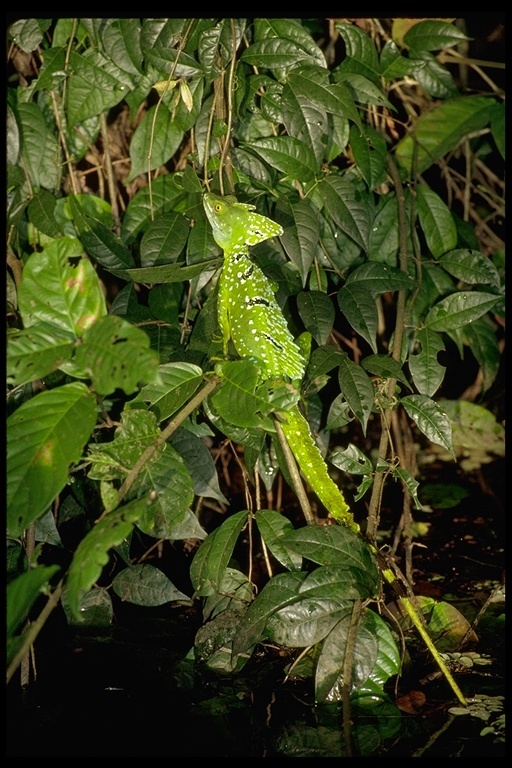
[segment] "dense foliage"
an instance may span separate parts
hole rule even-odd
[[[28,663],[29,652],[52,609],[63,610],[69,625],[96,626],[114,623],[116,599],[147,607],[201,599],[203,622],[188,661],[213,673],[237,674],[265,642],[295,650],[287,672],[313,678],[316,701],[351,701],[352,707],[390,706],[385,684],[400,672],[400,645],[395,626],[379,611],[382,567],[371,548],[380,538],[382,498],[390,484],[403,490],[397,517],[406,579],[412,581],[413,516],[423,505],[417,467],[418,445],[432,445],[455,462],[464,454],[460,434],[494,433],[494,452],[502,451],[502,427],[485,405],[500,370],[504,326],[503,177],[505,104],[501,87],[478,66],[466,80],[468,37],[462,25],[447,20],[195,19],[36,19],[17,20],[8,30],[10,75],[7,91],[7,318],[7,571],[8,680]],[[254,360],[236,360],[219,365],[222,349],[216,314],[216,281],[223,262],[202,207],[204,190],[235,195],[281,225],[285,234],[252,248],[255,259],[275,285],[277,300],[309,359],[301,395],[303,408],[365,537],[335,524],[311,495],[317,525],[306,525],[294,489],[293,468],[277,438],[273,415],[286,412],[286,392],[260,386]],[[444,651],[456,650],[468,627],[461,616],[450,646],[445,633],[455,620],[445,604],[423,606],[434,639],[445,637]],[[185,555],[189,570],[179,589],[153,554],[168,544],[164,556]],[[469,398],[446,381],[469,359],[479,372]]]

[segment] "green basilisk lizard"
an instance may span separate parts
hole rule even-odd
[[[288,327],[283,314],[276,300],[271,283],[256,263],[251,258],[248,247],[284,233],[279,224],[254,211],[255,206],[238,202],[233,196],[220,197],[212,193],[205,193],[203,200],[205,211],[212,228],[215,241],[223,251],[224,259],[218,287],[218,318],[226,357],[230,338],[239,357],[257,357],[261,362],[264,375],[268,379],[288,377],[293,381],[301,381],[305,372],[306,362]],[[286,421],[280,426],[305,478],[320,500],[336,521],[358,534],[359,528],[340,490],[329,475],[327,466],[313,437],[308,422],[295,405],[284,414]],[[371,543],[371,548],[378,560],[383,576],[397,591],[400,601],[434,657],[460,702],[466,704],[465,699],[427,632],[417,610],[393,572]]]

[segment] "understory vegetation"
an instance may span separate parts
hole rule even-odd
[[[261,718],[246,756],[384,756],[404,734],[404,718],[416,716],[427,701],[418,680],[436,679],[446,723],[469,717],[497,751],[504,738],[503,700],[467,670],[492,666],[489,651],[504,631],[500,573],[488,575],[470,611],[418,576],[431,573],[436,511],[458,507],[473,487],[484,488],[485,509],[500,507],[499,490],[486,486],[484,469],[503,459],[505,298],[504,223],[505,102],[503,61],[479,59],[472,47],[479,32],[461,19],[229,18],[225,19],[31,18],[14,21],[8,31],[7,147],[7,685],[24,693],[36,687],[40,648],[89,637],[108,643],[124,620],[164,618],[177,611],[192,633],[160,668],[176,694],[211,690],[211,717],[261,704]],[[272,282],[279,305],[309,362],[298,393],[285,382],[260,382],[257,359],[239,359],[230,346],[226,362],[217,317],[217,283],[223,260],[202,206],[205,191],[234,196],[282,226],[283,234],[250,248],[252,257]],[[305,483],[280,438],[279,423],[297,400],[361,531],[338,525]],[[296,687],[316,708],[316,722],[289,723],[266,737],[274,685]],[[503,565],[498,514],[489,555]],[[436,529],[436,552],[450,546],[450,532]],[[405,605],[412,604],[423,630],[413,626]]]

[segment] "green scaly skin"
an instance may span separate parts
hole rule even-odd
[[[240,203],[233,197],[220,197],[207,192],[204,196],[204,207],[213,231],[214,239],[224,252],[224,265],[219,281],[218,304],[218,317],[226,356],[229,339],[241,357],[255,356],[261,360],[266,379],[288,377],[293,380],[303,380],[306,363],[288,328],[269,281],[259,267],[250,258],[249,247],[272,237],[280,236],[283,232],[281,226],[266,217],[254,212],[254,206]],[[286,422],[282,424],[283,432],[304,476],[325,507],[336,520],[357,533],[359,529],[341,492],[328,473],[327,467],[310,431],[309,424],[295,406],[285,414]],[[466,706],[466,700],[426,631],[417,610],[411,600],[398,589],[398,597],[460,702]],[[383,561],[376,549],[370,545],[380,563],[383,576],[397,590],[394,572]]]
[[[237,202],[235,198],[217,196],[207,192],[204,196],[205,211],[212,227],[214,238],[224,253],[224,266],[219,280],[218,301],[218,317],[226,355],[230,338],[240,357],[257,357],[263,363],[263,375],[267,380],[286,377],[296,381],[302,380],[307,364],[291,334],[268,279],[250,257],[249,246],[283,234],[281,226],[264,216],[253,212],[254,206]],[[282,425],[283,432],[305,478],[324,506],[337,521],[355,531],[359,529],[341,492],[329,475],[327,467],[311,433],[308,423],[296,406],[285,413],[286,420]]]

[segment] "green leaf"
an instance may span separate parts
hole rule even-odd
[[[434,191],[423,185],[418,185],[416,189],[418,214],[422,230],[429,249],[433,256],[438,259],[456,246],[457,242],[457,231],[454,219],[449,208]]]
[[[374,189],[385,180],[387,174],[386,165],[386,142],[383,136],[369,126],[365,126],[362,131],[355,125],[350,128],[350,144],[355,162],[367,185],[370,190]]]
[[[42,188],[39,193],[33,197],[28,206],[27,210],[30,222],[41,232],[50,237],[57,238],[63,234],[60,226],[57,222],[54,215],[56,204],[56,198],[51,193]]]
[[[145,268],[156,265],[176,262],[183,251],[190,231],[188,220],[182,214],[171,212],[163,215],[149,225],[142,238],[140,248],[141,267]]]
[[[321,164],[328,139],[328,124],[326,112],[314,102],[310,95],[310,87],[315,83],[305,78],[290,75],[283,89],[281,99],[282,122],[284,123],[288,135],[304,143],[312,152],[315,156],[317,167]]]
[[[424,323],[426,328],[435,331],[452,331],[464,327],[478,319],[491,310],[500,301],[500,297],[494,294],[477,291],[469,292],[460,291],[453,294],[436,303],[428,313]]]
[[[244,653],[250,653],[254,647],[264,637],[267,624],[272,614],[281,608],[300,599],[298,592],[301,585],[307,576],[305,572],[294,571],[289,573],[282,573],[270,579],[250,606],[242,618],[233,641],[233,654]]]
[[[240,59],[250,66],[266,68],[271,70],[279,75],[284,74],[294,67],[302,61],[310,60],[310,55],[305,50],[295,43],[289,40],[284,40],[277,38],[268,38],[254,43],[244,50]]]
[[[324,566],[339,566],[351,571],[366,586],[369,595],[375,594],[379,584],[379,573],[369,546],[364,540],[345,527],[337,526],[307,526],[293,531],[286,535],[284,542],[307,559]]]
[[[60,147],[54,134],[48,127],[43,113],[37,104],[32,102],[20,103],[17,107],[17,117],[19,125],[21,156],[23,166],[30,180],[32,186],[37,192],[41,187],[54,192],[59,188],[61,177],[61,164]]]
[[[266,417],[278,404],[275,398],[270,399],[270,386],[264,383],[260,387],[261,370],[255,363],[248,359],[244,359],[218,365],[217,369],[223,377],[223,385],[211,397],[212,403],[219,415],[236,426],[249,428],[262,426],[262,417]],[[271,422],[266,421],[267,427],[272,428]]]
[[[113,440],[107,443],[94,443],[89,446],[87,459],[93,464],[89,472],[89,478],[95,480],[118,480],[123,481],[133,465],[137,462],[145,450],[155,442],[160,434],[154,414],[143,410],[125,411],[121,415],[121,426],[116,428]],[[165,450],[164,446],[160,446],[156,454],[157,455]],[[155,457],[149,460],[153,461]]]
[[[317,213],[308,199],[301,200],[292,203],[286,198],[280,198],[276,208],[276,219],[283,226],[284,232],[280,240],[289,258],[299,268],[304,288],[313,261],[319,237],[319,226]]]
[[[455,460],[455,456],[452,445],[452,429],[450,421],[446,414],[438,404],[425,395],[409,395],[402,398],[400,401],[410,418],[412,418],[422,433],[433,443],[440,445],[447,450]]]
[[[498,289],[500,288],[500,279],[498,271],[489,257],[484,256],[482,253],[469,249],[460,248],[447,253],[439,259],[439,264],[452,275],[468,284],[489,284]]]
[[[315,701],[328,701],[330,692],[337,681],[343,674],[345,656],[351,624],[351,606],[326,638],[318,659],[315,674]],[[376,637],[373,619],[373,612],[365,610],[357,626],[353,651],[351,659],[351,691],[356,690],[366,681],[375,665],[378,657],[378,638]]]
[[[121,236],[124,243],[128,244],[135,240],[141,232],[145,232],[151,223],[166,212],[174,210],[178,203],[187,196],[182,187],[178,185],[176,177],[172,174],[165,174],[151,181],[151,195],[149,185],[141,189],[130,199],[123,218]],[[141,282],[153,282],[149,277],[148,280],[141,280]]]
[[[201,67],[193,57],[184,50],[178,49],[186,30],[189,20],[182,18],[144,18],[142,22],[141,39],[141,48],[145,62],[151,63],[166,76],[171,70],[176,78],[185,77],[191,77],[201,72]]]
[[[483,377],[483,390],[487,391],[493,384],[499,371],[501,354],[496,333],[490,323],[485,318],[481,318],[464,327],[462,333],[463,341],[470,349],[479,364]]]
[[[412,131],[396,145],[396,159],[408,176],[423,174],[428,168],[452,150],[470,133],[481,130],[487,125],[496,103],[494,99],[484,96],[470,96],[451,99],[440,104],[424,114],[416,122]]]
[[[445,367],[438,362],[438,353],[446,348],[440,335],[429,328],[424,328],[415,332],[415,341],[421,345],[421,351],[410,355],[408,362],[411,375],[413,381],[420,394],[426,395],[432,397],[441,385],[445,375]]]
[[[8,31],[9,38],[27,54],[31,53],[39,46],[43,39],[44,34],[52,23],[52,19],[37,18],[19,19],[9,26]]]
[[[80,542],[75,552],[67,574],[66,585],[66,599],[72,615],[76,620],[80,619],[79,605],[84,593],[88,592],[101,575],[104,567],[108,563],[110,550],[114,547],[119,546],[131,533],[135,524],[147,506],[152,503],[145,498],[141,498],[119,508],[102,519],[88,532]]]
[[[41,516],[64,487],[67,481],[69,466],[80,459],[84,447],[92,432],[96,419],[96,403],[94,397],[83,383],[74,382],[55,389],[42,392],[24,403],[7,419],[7,525],[9,536],[18,537],[27,526]]]
[[[85,213],[77,196],[69,195],[69,201],[74,223],[81,241],[87,253],[91,256],[102,266],[110,271],[134,266],[135,262],[131,253],[122,240],[103,223]]]
[[[404,43],[410,49],[416,51],[431,51],[438,50],[454,46],[471,39],[463,31],[453,24],[438,20],[430,20],[426,21],[420,21],[412,26],[404,36]]]
[[[254,20],[255,38],[257,40],[270,39],[275,38],[283,40],[289,40],[295,43],[307,53],[312,61],[311,63],[321,67],[326,67],[325,57],[308,30],[303,25],[301,19],[289,18],[258,18]]]
[[[58,326],[47,323],[39,323],[8,337],[7,358],[7,380],[9,384],[16,386],[45,376],[58,368],[65,362],[71,358],[75,343],[75,335],[63,330]]]
[[[102,395],[110,394],[120,388],[127,394],[132,394],[144,383],[158,381],[158,355],[149,348],[150,343],[149,338],[145,332],[117,315],[108,315],[98,321],[86,331],[76,353],[76,362],[79,367],[87,372],[92,380],[95,390]]]
[[[127,94],[126,85],[118,78],[107,72],[106,59],[97,52],[90,50],[93,56],[82,55],[71,49],[69,57],[69,63],[71,71],[67,81],[67,90],[66,111],[68,124],[72,126],[82,122],[89,118],[107,111],[112,107],[118,104]]]
[[[302,557],[285,546],[282,541],[284,536],[293,529],[292,523],[280,513],[273,510],[260,510],[256,513],[255,518],[261,537],[272,554],[284,567],[291,571],[300,570],[302,563]]]
[[[147,173],[165,164],[176,152],[183,138],[183,131],[176,126],[167,107],[162,103],[147,110],[135,131],[130,143],[131,169],[125,183],[133,181],[138,175]]]
[[[247,510],[243,510],[230,517],[201,544],[195,555],[190,567],[190,576],[196,597],[207,596],[219,591],[227,567],[232,556],[234,548],[240,533],[246,523],[249,514]]]
[[[363,249],[368,251],[368,240],[370,225],[369,211],[365,204],[356,200],[355,187],[349,182],[337,176],[331,175],[321,180],[318,185],[318,189],[328,212],[337,226]]]
[[[363,281],[359,282],[347,283],[338,291],[337,298],[341,310],[354,330],[368,342],[375,354],[377,353],[377,349],[376,336],[378,324],[378,315],[375,300]]]
[[[206,271],[213,271],[221,263],[219,259],[217,259],[182,267],[182,263],[160,265],[153,267],[145,267],[129,269],[113,268],[109,270],[116,276],[128,281],[132,281],[135,283],[152,283],[156,284],[177,283],[181,283],[199,276]]]
[[[169,441],[184,461],[192,481],[195,495],[201,497],[214,498],[224,504],[229,504],[228,500],[220,490],[219,481],[214,461],[210,452],[203,440],[186,429],[182,428],[176,431],[172,436]]]
[[[47,566],[40,566],[34,567],[11,581],[7,584],[6,595],[6,638],[12,637],[17,631],[37,599],[47,588],[51,579],[61,568],[57,565]]]
[[[244,146],[257,154],[271,166],[299,181],[306,182],[311,180],[319,170],[319,164],[316,160],[311,148],[295,137],[289,136],[278,136],[255,140]]]
[[[373,465],[369,458],[355,445],[349,444],[345,450],[337,450],[332,452],[328,457],[329,462],[346,472],[353,474],[359,474],[368,475],[373,473]]]
[[[297,297],[297,305],[302,320],[305,326],[319,345],[326,344],[331,334],[335,318],[335,310],[332,302],[329,296],[322,292],[310,290],[299,293]]]
[[[79,337],[101,317],[106,314],[105,299],[96,272],[87,258],[75,259],[83,253],[80,244],[74,239],[65,237],[47,246],[43,252],[33,254],[26,263],[18,295],[19,308],[26,328],[43,322],[52,325]]]
[[[410,70],[408,75],[414,77],[418,84],[432,97],[438,99],[445,99],[457,97],[459,93],[457,86],[450,72],[433,54],[424,51],[419,53],[420,59],[410,59]]]
[[[268,619],[266,633],[270,640],[291,648],[307,647],[322,641],[331,631],[351,610],[351,605],[341,607],[339,601],[324,599],[310,599],[306,598],[288,605],[273,613]]]
[[[189,600],[189,597],[177,589],[170,579],[159,569],[149,564],[139,564],[123,570],[114,577],[112,584],[113,589],[123,602],[149,607],[159,606],[177,600]]]
[[[370,36],[356,25],[342,22],[343,23],[336,23],[336,28],[340,33],[345,43],[348,62],[344,61],[337,71],[345,72],[347,66],[354,71],[358,71],[377,84],[379,79],[380,69],[376,47]],[[355,61],[359,66],[357,69],[353,69],[352,65]]]
[[[201,368],[190,363],[181,362],[164,364],[158,367],[159,380],[147,385],[127,404],[128,408],[140,407],[141,403],[146,403],[155,414],[158,422],[165,420],[178,411],[194,394],[202,381],[203,373]]]
[[[142,74],[143,70],[142,63],[142,54],[140,43],[141,24],[139,19],[133,18],[115,18],[106,20],[102,30],[102,41],[105,51],[116,65],[130,74],[135,75]]]
[[[351,360],[347,355],[340,360],[338,376],[340,387],[351,409],[356,417],[361,423],[363,433],[366,434],[367,423],[374,404],[374,390],[372,382],[362,367]]]
[[[361,364],[367,372],[381,378],[389,378],[398,380],[409,387],[408,381],[402,370],[402,365],[388,355],[380,354],[376,354],[367,356],[361,360]]]

